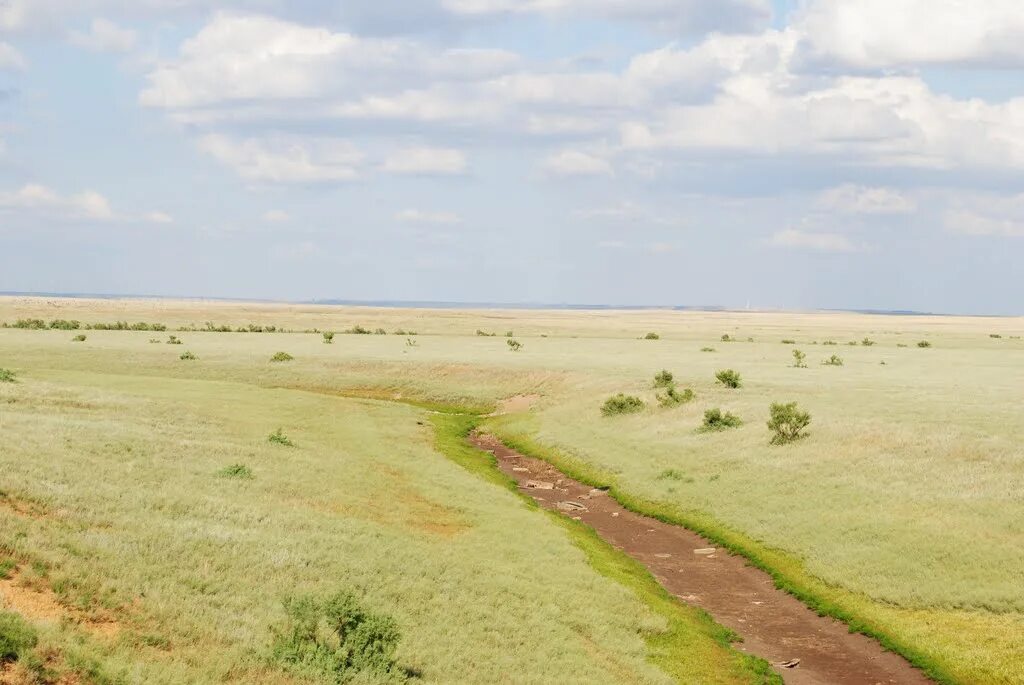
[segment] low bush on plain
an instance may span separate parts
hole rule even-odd
[[[665,393],[658,393],[657,399],[660,406],[666,408],[676,406],[687,403],[693,400],[695,395],[693,390],[689,388],[684,389],[680,391],[673,385],[668,387]]]
[[[272,356],[270,360],[272,362],[286,362],[291,361],[295,358],[287,352],[279,351]]]
[[[334,332],[327,331],[322,333],[323,340],[324,344],[332,344],[335,336]]]
[[[728,334],[724,334],[720,337],[721,342],[732,342],[735,340]]]
[[[87,336],[83,334],[75,335],[72,339],[73,342],[84,342],[87,340]]]
[[[833,366],[840,367],[844,365],[842,358],[837,355],[833,354],[829,358],[822,361],[822,365],[829,366]]]
[[[654,388],[663,388],[672,387],[674,384],[674,376],[669,370],[663,370],[654,375]]]
[[[272,654],[275,660],[297,671],[337,683],[348,683],[359,677],[359,682],[391,683],[408,681],[410,673],[398,666],[395,656],[401,636],[397,623],[389,616],[367,609],[352,593],[341,592],[322,599],[309,596],[287,599],[284,606],[287,617],[286,625],[274,631]]]
[[[174,345],[179,345],[183,344],[182,340],[178,338],[178,337],[174,335],[170,335],[167,340],[167,344]]]
[[[716,352],[716,349],[711,347],[703,347],[702,349],[701,347],[701,352],[707,353],[711,353]]]
[[[1003,336],[1000,334],[992,333],[994,334],[990,334],[989,337],[995,339],[1001,339]]]
[[[12,328],[35,330],[47,329],[47,325],[42,319],[19,319],[13,324]]]
[[[794,359],[793,368],[807,368],[806,359],[806,354],[801,351],[797,349],[792,350],[792,355]]]
[[[770,408],[770,418],[766,425],[772,433],[771,444],[776,445],[788,444],[805,437],[804,431],[811,421],[810,413],[800,410],[796,402],[789,403],[773,403]]]
[[[922,348],[928,348],[932,347],[932,346],[931,342],[924,340],[917,342],[917,347]]]
[[[787,345],[792,345],[796,343],[796,341],[792,339],[783,339],[780,343]]]
[[[272,432],[267,438],[270,443],[288,447],[294,447],[293,441],[283,433],[283,429],[279,427],[276,431]]]
[[[728,412],[723,413],[719,408],[713,408],[705,411],[704,415],[703,424],[699,430],[703,432],[710,432],[721,431],[741,426],[742,422],[740,418]]]
[[[360,325],[356,325],[344,331],[345,334],[366,335],[372,334],[372,331],[363,327]]]
[[[181,354],[179,358],[182,360],[189,361],[194,360],[198,360],[198,356],[190,351],[186,351]]]
[[[523,345],[517,340],[511,338],[506,341],[508,346],[510,350],[516,352],[522,349]]]
[[[685,474],[677,469],[670,468],[661,472],[657,477],[658,480],[671,480],[678,481],[693,482],[693,478],[685,476]]]
[[[830,340],[822,341],[822,345],[827,346],[834,346],[838,345],[838,343],[834,341]]]
[[[16,661],[26,656],[37,644],[38,638],[34,628],[17,614],[0,609],[0,665],[6,662]]]
[[[476,335],[480,337],[497,337],[497,334],[493,332],[486,332],[480,329],[476,329]]]
[[[418,345],[417,341],[410,337],[407,337],[405,343],[406,347],[417,347]]]
[[[866,347],[874,346],[876,342],[867,337],[866,337],[862,339],[861,344],[862,345]]]
[[[233,464],[218,471],[217,476],[224,478],[244,479],[246,480],[254,478],[251,468],[243,464]]]
[[[602,415],[609,416],[637,413],[644,409],[645,404],[640,398],[620,393],[607,399],[602,406],[601,411]]]
[[[77,330],[81,327],[81,323],[76,320],[68,320],[58,319],[50,322],[49,327],[50,329],[59,330]]]
[[[645,335],[643,339],[648,340],[658,340],[660,339],[660,335],[658,333],[654,332],[650,332]]]
[[[731,369],[719,370],[715,375],[718,382],[726,386],[726,387],[736,389],[741,387],[742,383],[741,375],[737,372]]]
[[[0,383],[17,383],[17,378],[15,372],[8,369],[0,368]]]

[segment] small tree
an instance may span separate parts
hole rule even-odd
[[[792,355],[794,359],[793,368],[807,368],[806,360],[806,354],[801,351],[797,349],[792,350]]]
[[[728,412],[723,413],[719,408],[713,408],[705,411],[703,425],[699,430],[703,432],[720,431],[732,428],[738,427],[743,424],[740,418]]]
[[[810,413],[799,410],[797,402],[785,403],[773,403],[770,408],[770,418],[766,425],[772,432],[771,444],[776,445],[791,443],[806,436],[803,432],[811,421]]]
[[[716,373],[716,380],[727,387],[735,389],[741,387],[742,383],[741,375],[732,369],[728,369],[724,370],[721,370]]]
[[[335,333],[331,331],[326,331],[322,333],[322,335],[324,344],[333,344],[333,340],[335,336]]]
[[[669,370],[662,370],[655,375],[654,380],[654,388],[668,388],[674,386],[674,376]]]
[[[516,352],[522,349],[523,345],[517,340],[510,338],[506,341],[508,346],[511,351]]]

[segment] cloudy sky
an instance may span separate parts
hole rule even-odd
[[[791,308],[890,308],[969,313],[1024,313],[1024,14],[1015,0],[0,0],[0,290],[304,299],[325,298],[570,303],[704,304]]]

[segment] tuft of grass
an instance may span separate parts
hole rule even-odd
[[[791,352],[794,359],[793,368],[807,368],[806,359],[806,354],[799,350],[795,349]]]
[[[183,344],[182,340],[178,338],[178,337],[174,335],[170,335],[167,340],[167,344],[174,345],[179,345]]]
[[[797,402],[788,403],[773,403],[770,408],[770,418],[766,425],[772,433],[771,444],[776,445],[788,444],[806,436],[804,431],[811,421],[810,413],[799,410]]]
[[[348,683],[359,677],[361,682],[403,682],[409,679],[409,673],[398,666],[395,656],[401,637],[397,622],[389,616],[366,608],[352,592],[341,591],[324,598],[306,596],[290,598],[283,602],[287,618],[284,626],[274,631],[272,655],[276,661],[304,675],[325,678],[338,683]]]
[[[829,366],[833,366],[840,367],[844,365],[843,359],[837,355],[833,354],[829,358],[822,361],[822,365]]]
[[[333,344],[334,336],[335,338],[335,333],[331,331],[326,331],[322,333],[322,335],[324,344]]]
[[[0,579],[5,579],[10,577],[11,573],[16,567],[16,562],[12,559],[4,559],[0,561]]]
[[[4,368],[0,368],[0,383],[17,383],[17,378],[15,372]]]
[[[654,376],[654,388],[668,388],[674,386],[674,376],[669,370],[662,370]]]
[[[289,447],[293,447],[295,446],[292,440],[283,433],[283,429],[279,427],[276,431],[272,432],[268,437],[268,442],[275,444]]]
[[[242,479],[252,479],[254,476],[253,472],[250,467],[240,463],[238,464],[233,464],[224,468],[217,472],[217,476],[225,478]]]
[[[182,360],[189,361],[194,360],[198,360],[198,356],[190,351],[186,351],[181,354],[179,358]]]
[[[990,336],[989,337],[993,339],[1001,339],[1003,336],[1001,334],[993,333],[988,335]]]
[[[606,400],[601,409],[602,416],[610,416],[637,413],[644,409],[645,404],[640,398],[633,396],[628,396],[622,393],[618,394]]]
[[[734,337],[733,339],[729,334],[724,334],[720,337],[721,342],[726,342],[726,343],[735,341]]]
[[[708,353],[712,353],[716,352],[716,349],[712,347],[703,347],[702,349],[701,347],[701,352]]]
[[[693,482],[693,478],[688,477],[682,472],[676,469],[671,468],[663,470],[657,477],[657,480],[671,480],[678,481]]]
[[[861,345],[867,347],[873,346],[877,343],[874,341],[867,337],[866,337],[861,340]]]
[[[74,342],[84,342],[87,340],[87,336],[84,334],[78,334],[72,338],[73,343]]]
[[[687,403],[693,400],[695,396],[694,391],[689,387],[679,392],[673,384],[672,386],[668,387],[664,394],[658,393],[657,398],[658,402],[661,407],[667,408]]]
[[[715,375],[717,382],[729,388],[736,389],[742,387],[742,379],[739,373],[731,369],[719,370]]]
[[[796,341],[792,339],[784,339],[780,341],[782,342],[780,343],[787,345],[791,345],[796,344]]]
[[[917,347],[920,348],[928,348],[932,347],[932,343],[931,342],[926,340],[922,340],[917,343]]]
[[[271,362],[286,362],[291,361],[295,358],[287,352],[279,351],[273,355],[270,359]]]
[[[723,413],[719,408],[713,408],[705,411],[702,425],[698,432],[716,432],[738,427],[742,425],[742,421],[739,417],[727,412]]]
[[[0,609],[0,664],[21,659],[27,656],[39,641],[35,629],[17,614]]]
[[[521,350],[523,346],[519,341],[511,338],[506,340],[508,346],[511,351],[516,352]]]

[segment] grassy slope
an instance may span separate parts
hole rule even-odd
[[[286,594],[356,589],[369,605],[396,617],[403,629],[400,662],[421,671],[426,682],[499,682],[515,672],[517,682],[670,682],[649,660],[649,650],[685,658],[693,680],[711,683],[757,682],[754,666],[724,646],[714,626],[689,617],[685,623],[633,587],[624,588],[604,569],[596,574],[590,562],[609,563],[609,550],[581,548],[581,534],[569,535],[511,494],[480,481],[433,451],[434,435],[415,408],[284,390],[263,389],[232,381],[82,371],[61,373],[58,381],[23,367],[19,383],[1,387],[0,520],[0,555],[19,562],[19,582],[57,590],[56,599],[75,621],[56,622],[34,617],[41,634],[40,654],[59,652],[56,668],[70,668],[97,682],[293,682],[264,659],[270,628],[282,619],[281,600]],[[237,462],[252,468],[254,480],[225,479],[216,472]],[[293,449],[268,444],[267,434],[279,426],[297,443]],[[94,632],[89,618],[116,621],[117,633]]]

